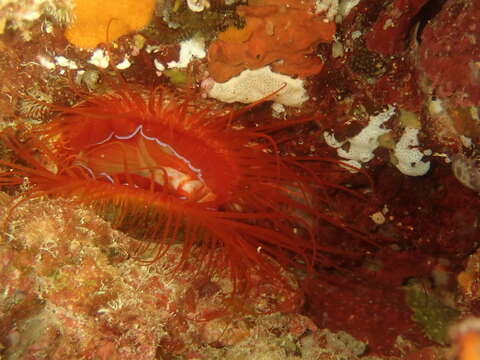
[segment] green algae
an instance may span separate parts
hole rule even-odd
[[[448,342],[448,329],[453,322],[459,317],[460,313],[459,311],[445,304],[437,294],[427,291],[419,282],[413,281],[405,287],[406,302],[413,313],[413,320],[421,326],[426,336],[431,340],[439,344],[444,345]]]

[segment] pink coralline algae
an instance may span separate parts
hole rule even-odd
[[[143,265],[127,256],[125,251],[131,244],[132,239],[112,229],[106,222],[87,210],[76,208],[64,200],[30,201],[24,202],[12,210],[12,202],[0,193],[1,210],[0,219],[6,226],[6,238],[0,245],[0,310],[0,354],[8,359],[75,359],[144,360],[181,358],[194,359],[232,358],[242,350],[273,359],[276,353],[294,351],[303,333],[317,330],[316,326],[307,318],[297,313],[303,304],[303,294],[291,289],[297,285],[292,276],[285,273],[285,281],[292,283],[289,288],[270,283],[252,269],[251,290],[240,297],[232,294],[232,281],[220,273],[210,278],[195,278],[178,269],[172,279],[172,271],[182,252],[182,244],[174,245],[163,258],[154,264]],[[273,344],[281,344],[289,342],[291,350]]]
[[[395,0],[382,12],[373,26],[372,30],[365,36],[367,48],[371,51],[384,55],[392,55],[400,53],[405,49],[407,38],[409,34],[409,30],[413,23],[413,19],[428,0]]]
[[[480,18],[480,0],[449,0],[444,5],[441,11],[430,24],[428,24],[423,32],[419,52],[419,61],[421,68],[427,76],[436,95],[443,97],[450,97],[460,106],[480,105]]]

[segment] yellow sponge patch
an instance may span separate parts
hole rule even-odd
[[[155,0],[75,0],[75,6],[73,12],[73,21],[66,30],[65,35],[69,42],[78,47],[85,48],[92,48],[103,42],[113,41],[126,34],[137,31],[149,23],[154,10]]]

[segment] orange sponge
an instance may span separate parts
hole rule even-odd
[[[315,55],[315,49],[320,42],[328,42],[332,40],[335,32],[335,24],[326,22],[323,18],[312,13],[308,7],[298,0],[260,0],[250,1],[248,6],[237,6],[237,13],[245,18],[246,24],[244,28],[238,29],[231,27],[219,35],[217,40],[211,43],[208,54],[209,65],[209,73],[216,82],[224,82],[235,76],[247,69],[257,69],[270,64],[273,71],[292,76],[304,78],[319,73],[323,66],[322,60]]]
[[[92,48],[103,42],[113,41],[126,34],[139,30],[149,23],[154,10],[155,0],[90,0],[75,0],[75,6],[73,12],[73,21],[66,30],[65,35],[69,42],[78,47],[85,48]]]

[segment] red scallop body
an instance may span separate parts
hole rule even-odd
[[[195,248],[199,268],[209,271],[219,268],[228,268],[234,280],[241,279],[252,265],[260,267],[273,277],[278,272],[275,264],[285,267],[301,267],[311,272],[320,248],[315,238],[315,217],[320,216],[313,203],[316,194],[311,185],[320,182],[305,165],[292,158],[284,158],[276,155],[276,144],[269,135],[260,129],[235,129],[230,125],[235,114],[221,114],[205,109],[199,109],[163,90],[135,90],[125,87],[111,93],[85,98],[83,102],[71,108],[61,108],[61,113],[49,123],[33,130],[28,141],[24,144],[6,131],[1,137],[29,166],[5,163],[15,170],[3,176],[1,182],[5,184],[19,183],[26,175],[32,184],[31,197],[49,195],[70,198],[79,203],[94,206],[100,213],[116,209],[112,225],[120,229],[142,229],[143,244],[133,252],[139,258],[148,253],[152,262],[177,240],[184,242],[184,256],[179,261],[184,262]],[[34,156],[34,152],[40,153],[52,166],[46,166]],[[274,258],[276,262],[268,261],[268,257]]]

